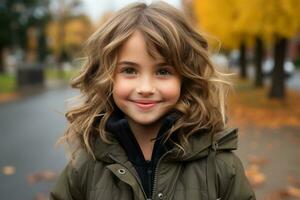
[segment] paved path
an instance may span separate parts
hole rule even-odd
[[[291,186],[291,179],[300,181],[300,130],[300,126],[298,127],[285,127],[277,129],[264,128],[264,129],[252,127],[240,127],[239,136],[239,147],[237,152],[244,164],[245,168],[248,168],[251,164],[251,157],[255,156],[257,161],[256,163],[259,168],[259,172],[265,176],[266,180],[263,184],[255,188],[256,195],[258,200],[266,200],[264,199],[273,200],[295,200],[298,198],[266,198],[266,197],[279,191],[284,191],[289,186]],[[264,163],[266,164],[259,165],[259,163]]]
[[[47,183],[43,182],[33,185],[28,184],[26,179],[28,175],[39,171],[48,170],[60,171],[65,164],[66,160],[62,148],[58,149],[54,149],[54,144],[65,128],[66,122],[62,113],[65,111],[64,99],[74,96],[75,92],[69,89],[63,88],[62,89],[48,90],[8,103],[0,104],[0,169],[5,166],[10,165],[16,167],[16,173],[11,176],[5,176],[0,172],[0,192],[2,200],[33,199],[36,193],[47,193],[52,183]]]

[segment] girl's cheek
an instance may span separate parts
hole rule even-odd
[[[181,81],[176,80],[172,81],[162,84],[160,84],[161,89],[161,93],[162,92],[165,99],[171,99],[175,100],[179,98],[181,90],[180,91],[181,87],[180,82]]]
[[[114,85],[113,92],[116,96],[123,98],[129,96],[130,92],[132,89],[131,84],[128,82],[120,80],[116,80]]]

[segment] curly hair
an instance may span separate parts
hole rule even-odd
[[[220,131],[226,128],[226,97],[231,87],[231,83],[228,77],[228,75],[217,70],[210,60],[208,50],[208,44],[205,38],[192,27],[181,11],[163,2],[156,2],[149,5],[142,3],[133,3],[118,11],[89,38],[86,44],[86,49],[87,59],[79,75],[73,79],[71,83],[72,87],[80,90],[84,100],[81,104],[67,112],[65,116],[69,122],[69,124],[62,139],[72,143],[74,139],[78,139],[80,145],[84,148],[93,156],[92,144],[93,134],[99,134],[102,140],[108,143],[110,142],[108,135],[104,128],[107,120],[116,108],[112,97],[113,79],[113,75],[117,61],[118,51],[122,45],[131,35],[134,31],[139,30],[143,35],[146,42],[148,52],[152,57],[161,56],[181,74],[182,80],[181,93],[175,109],[182,114],[172,127],[166,134],[166,141],[174,133],[178,134],[179,141],[174,143],[184,152],[188,145],[189,137],[194,134],[201,132],[200,130],[208,130],[212,132]],[[99,123],[94,123],[99,116],[101,119]]]

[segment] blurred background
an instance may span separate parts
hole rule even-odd
[[[165,1],[182,10],[188,19],[208,40],[210,44],[211,59],[220,70],[233,73],[235,92],[229,96],[228,117],[229,126],[239,127],[239,146],[237,153],[243,162],[247,176],[253,187],[259,200],[287,200],[300,199],[300,108],[299,104],[300,96],[300,0],[170,0]],[[1,199],[9,200],[14,199],[48,199],[48,195],[59,173],[67,162],[63,148],[54,148],[55,143],[65,130],[67,122],[63,116],[69,105],[66,100],[79,94],[69,86],[70,79],[77,74],[84,61],[82,48],[85,40],[115,11],[134,0],[0,0],[0,187]]]

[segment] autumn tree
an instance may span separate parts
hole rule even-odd
[[[65,41],[68,36],[67,33],[68,35],[66,28],[70,22],[74,18],[78,17],[78,15],[80,19],[83,15],[84,16],[82,8],[82,0],[52,0],[53,4],[52,9],[53,17],[54,15],[53,20],[48,27],[51,27],[50,33],[52,32],[52,36],[51,34],[50,38],[52,41],[52,51],[53,49],[53,43],[60,44],[59,48],[54,49],[57,50],[54,52],[59,62],[61,63],[65,61],[69,60],[69,53],[65,46]],[[49,30],[47,30],[48,35],[49,37]],[[55,39],[52,38],[54,37]]]
[[[264,23],[264,19],[263,15],[264,11],[258,12],[258,10],[262,10],[263,6],[263,0],[251,0],[253,1],[245,0],[236,1],[236,9],[239,13],[236,19],[235,25],[236,29],[243,32],[247,34],[255,44],[254,46],[255,52],[254,62],[255,66],[255,87],[263,87],[262,64],[264,52],[264,46],[263,33],[262,26]]]
[[[237,21],[237,26],[241,27],[254,37],[256,42],[256,83],[258,86],[262,84],[261,75],[261,67],[263,48],[264,44],[274,45],[273,49],[274,51],[274,58],[275,64],[272,76],[272,84],[269,97],[284,98],[285,94],[284,79],[284,71],[283,67],[286,54],[288,39],[294,37],[299,32],[300,16],[299,12],[300,6],[300,2],[296,0],[284,0],[279,1],[271,0],[254,0],[250,1],[246,0],[240,0],[237,4],[240,10],[241,10],[240,15]]]
[[[265,13],[265,18],[269,18],[267,26],[270,28],[267,33],[274,45],[274,69],[272,75],[272,83],[271,88],[269,93],[269,97],[282,99],[285,98],[285,85],[284,63],[286,56],[286,52],[287,48],[288,40],[293,37],[299,32],[300,28],[300,1],[296,0],[288,0],[274,1],[269,0],[265,2],[265,7],[269,7]],[[273,3],[270,5],[268,4]]]
[[[255,58],[256,68],[256,85],[258,86],[262,85],[261,66],[264,49],[264,44],[269,44],[274,45],[274,56],[275,64],[272,76],[272,84],[269,96],[277,98],[284,98],[285,94],[283,65],[285,57],[288,39],[292,38],[299,32],[300,16],[300,2],[297,0],[239,0],[231,0],[227,1],[217,0],[206,0],[200,1],[194,0],[196,15],[200,27],[210,33],[219,37],[225,47],[229,47],[239,44],[241,51],[241,76],[245,78],[245,64],[244,59],[245,45],[245,41],[254,41],[255,43],[256,54]]]
[[[227,49],[236,48],[240,48],[240,66],[241,78],[247,78],[246,61],[246,45],[249,37],[248,33],[236,25],[236,21],[238,20],[240,13],[239,8],[237,4],[237,0],[230,0],[226,1],[218,0],[206,0],[200,1],[194,0],[193,2],[194,4],[196,21],[197,21],[200,29],[204,32],[208,33],[208,38],[211,38],[216,41],[221,41],[222,47]]]
[[[92,25],[89,18],[88,17],[84,15],[79,15],[81,16],[76,16],[67,18],[64,23],[64,27],[59,26],[61,25],[59,21],[54,21],[50,22],[47,28],[47,33],[49,41],[49,46],[58,59],[60,55],[63,47],[67,55],[74,56],[77,54],[82,47],[83,44],[91,33],[92,29]],[[63,28],[64,34],[63,40],[61,40],[60,33],[61,35],[60,29]]]

